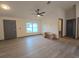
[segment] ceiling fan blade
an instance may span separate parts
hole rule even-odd
[[[39,10],[38,8],[37,10],[34,11],[38,13],[39,11]]]
[[[39,11],[35,10],[36,13],[39,13],[37,12]]]
[[[40,16],[45,16],[41,14],[40,14]]]
[[[44,14],[46,12],[42,12],[39,14]]]
[[[36,10],[39,11],[39,9]]]

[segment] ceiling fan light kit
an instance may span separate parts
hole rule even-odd
[[[40,15],[36,15],[39,17],[40,17]]]

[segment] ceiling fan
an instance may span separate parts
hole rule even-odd
[[[40,9],[36,9],[35,11],[37,16],[40,17],[40,16],[44,16],[45,12],[40,12]]]
[[[45,16],[43,15],[47,12],[40,12],[40,9],[36,9],[35,11],[37,16],[40,17],[41,16]],[[51,1],[47,1],[46,5],[47,3],[47,5],[51,3]]]

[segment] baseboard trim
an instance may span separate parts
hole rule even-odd
[[[43,34],[33,34],[35,35],[31,35],[20,37],[16,37],[19,38],[29,37],[32,36],[41,35]]]

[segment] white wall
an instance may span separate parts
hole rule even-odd
[[[3,22],[4,21],[0,20],[0,40],[3,40],[4,38],[4,31],[3,26]]]
[[[10,20],[16,20],[16,25],[17,37],[21,37],[30,35],[39,34],[41,33],[41,25],[39,20],[36,19],[32,20],[34,19],[29,19],[30,20],[28,21],[28,19],[21,19],[17,18],[7,17],[0,17],[0,40],[3,40],[4,38],[4,32],[3,23],[3,19]],[[25,29],[25,23],[29,22],[29,21],[32,22],[37,22],[38,24],[38,33],[27,33]]]
[[[69,8],[65,10],[65,16],[66,20],[69,19],[77,18],[76,17],[76,9],[75,5],[73,6],[72,6]]]
[[[79,17],[79,4],[76,4],[76,17]]]
[[[77,20],[79,20],[79,19],[77,19],[79,16],[79,4],[76,4],[76,38],[79,37],[79,30],[78,31],[77,28],[78,23],[79,24]],[[78,25],[78,30],[79,28],[79,27]]]
[[[17,28],[17,37],[21,37],[30,35],[39,34],[41,33],[41,26],[39,25],[41,25],[39,20],[35,19],[36,20],[29,20],[31,19],[27,20],[21,20],[23,19],[19,20],[16,20]],[[25,24],[28,22],[34,22],[38,23],[38,32],[36,33],[27,33],[25,29]]]
[[[52,10],[47,14],[49,15],[45,15],[42,19],[42,28],[43,32],[51,32],[56,34],[58,38],[58,19],[61,18],[64,20],[64,10],[60,8],[53,7]],[[65,35],[65,30],[64,28],[63,35]],[[65,26],[64,24],[63,28]]]

